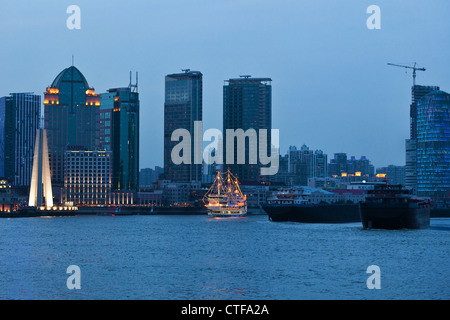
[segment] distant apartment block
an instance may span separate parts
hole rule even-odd
[[[335,153],[333,159],[331,159],[328,165],[328,175],[330,176],[337,177],[350,175],[359,176],[373,176],[375,172],[374,166],[372,165],[370,160],[364,156],[358,159],[354,156],[348,158],[346,153]]]
[[[299,149],[295,146],[290,146],[286,155],[280,155],[279,162],[279,172],[270,180],[274,183],[289,186],[308,186],[308,180],[312,178],[324,178],[328,176],[328,156],[321,150],[311,150],[305,144]]]
[[[405,171],[406,167],[404,166],[400,166],[390,165],[386,167],[377,168],[375,173],[379,176],[383,174],[387,175],[386,176],[386,180],[387,180],[389,184],[401,185],[405,186]]]

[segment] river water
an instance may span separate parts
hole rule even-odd
[[[182,216],[159,215],[155,216],[94,216],[0,219],[0,299],[130,299],[170,300],[193,299],[286,300],[316,299],[450,299],[450,282],[448,274],[450,267],[450,218],[431,219],[431,228],[424,230],[364,230],[360,223],[334,224],[309,224],[269,221],[266,215],[253,215],[237,218],[212,218],[202,215]],[[67,280],[72,275],[66,271],[70,265],[78,265],[80,289],[68,289]],[[372,265],[379,266],[379,289],[369,289],[367,268]]]

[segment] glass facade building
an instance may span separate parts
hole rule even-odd
[[[15,184],[17,186],[29,186],[31,181],[35,140],[37,131],[40,127],[41,105],[41,97],[32,93],[13,93],[8,96],[0,98],[0,176]]]
[[[100,121],[100,148],[104,150],[112,152],[112,190],[129,190],[138,191],[139,187],[139,112],[140,108],[139,101],[139,94],[128,87],[121,88],[109,89],[107,93],[101,94]]]
[[[99,114],[100,98],[93,88],[89,87],[88,83],[82,73],[76,67],[72,66],[63,70],[55,79],[51,85],[44,94],[44,126],[47,130],[50,168],[53,183],[61,186],[64,182],[64,162],[65,152],[68,146],[73,146],[82,147],[91,150],[95,150],[99,145]]]
[[[173,182],[190,183],[196,181],[201,183],[202,177],[202,163],[198,164],[194,163],[194,122],[198,121],[202,121],[202,103],[203,77],[202,72],[186,70],[182,73],[172,74],[165,76],[165,92],[164,115],[164,178]],[[173,149],[180,141],[171,141],[172,133],[178,129],[185,129],[191,134],[191,147],[190,164],[183,163],[179,164],[175,164],[172,160],[171,155]]]
[[[406,155],[405,162],[406,165],[405,170],[405,184],[406,188],[411,189],[415,194],[417,191],[417,161],[416,156],[417,140],[416,142],[417,134],[417,104],[420,99],[427,94],[433,91],[439,90],[439,87],[435,86],[413,85],[411,88],[411,95],[412,101],[410,107],[410,138],[405,140],[405,157]]]
[[[417,159],[417,195],[424,196],[436,198],[450,198],[450,95],[445,92],[438,90],[429,93],[421,98],[417,103],[417,151],[416,155]]]
[[[223,122],[224,148],[223,152],[224,156],[224,169],[229,168],[238,178],[241,182],[261,182],[266,178],[260,174],[262,168],[258,160],[256,164],[250,164],[250,150],[255,150],[259,153],[257,142],[252,146],[250,139],[246,139],[245,146],[245,164],[237,164],[238,153],[237,142],[234,143],[234,158],[233,163],[228,163],[227,158],[227,135],[226,130],[230,129],[234,130],[241,129],[245,132],[250,129],[254,129],[259,138],[259,129],[267,129],[267,155],[271,154],[272,105],[272,87],[270,78],[252,78],[249,76],[243,76],[240,78],[230,79],[225,81],[223,88]]]

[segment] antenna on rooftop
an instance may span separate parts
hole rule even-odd
[[[132,92],[138,92],[138,72],[136,72],[136,80],[135,84],[132,84],[132,71],[130,71],[130,77],[129,88],[130,88]]]

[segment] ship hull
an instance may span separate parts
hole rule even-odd
[[[234,214],[218,213],[208,213],[208,216],[211,217],[239,217],[246,216],[246,213],[238,214],[239,213]]]
[[[248,212],[244,209],[238,209],[240,210],[232,209],[221,209],[211,210],[211,209],[207,211],[209,217],[238,217],[245,216],[247,213]]]
[[[433,218],[446,218],[450,217],[450,208],[433,208],[435,209],[431,209],[430,216]]]
[[[263,207],[264,211],[268,214],[269,220],[276,222],[279,221],[285,221],[309,223],[341,223],[360,222],[361,220],[359,206],[358,204],[316,204],[318,205],[310,204],[265,204]]]
[[[422,229],[430,227],[430,207],[415,207],[406,205],[402,206],[394,206],[367,204],[361,203],[361,219],[364,228],[385,229]]]

